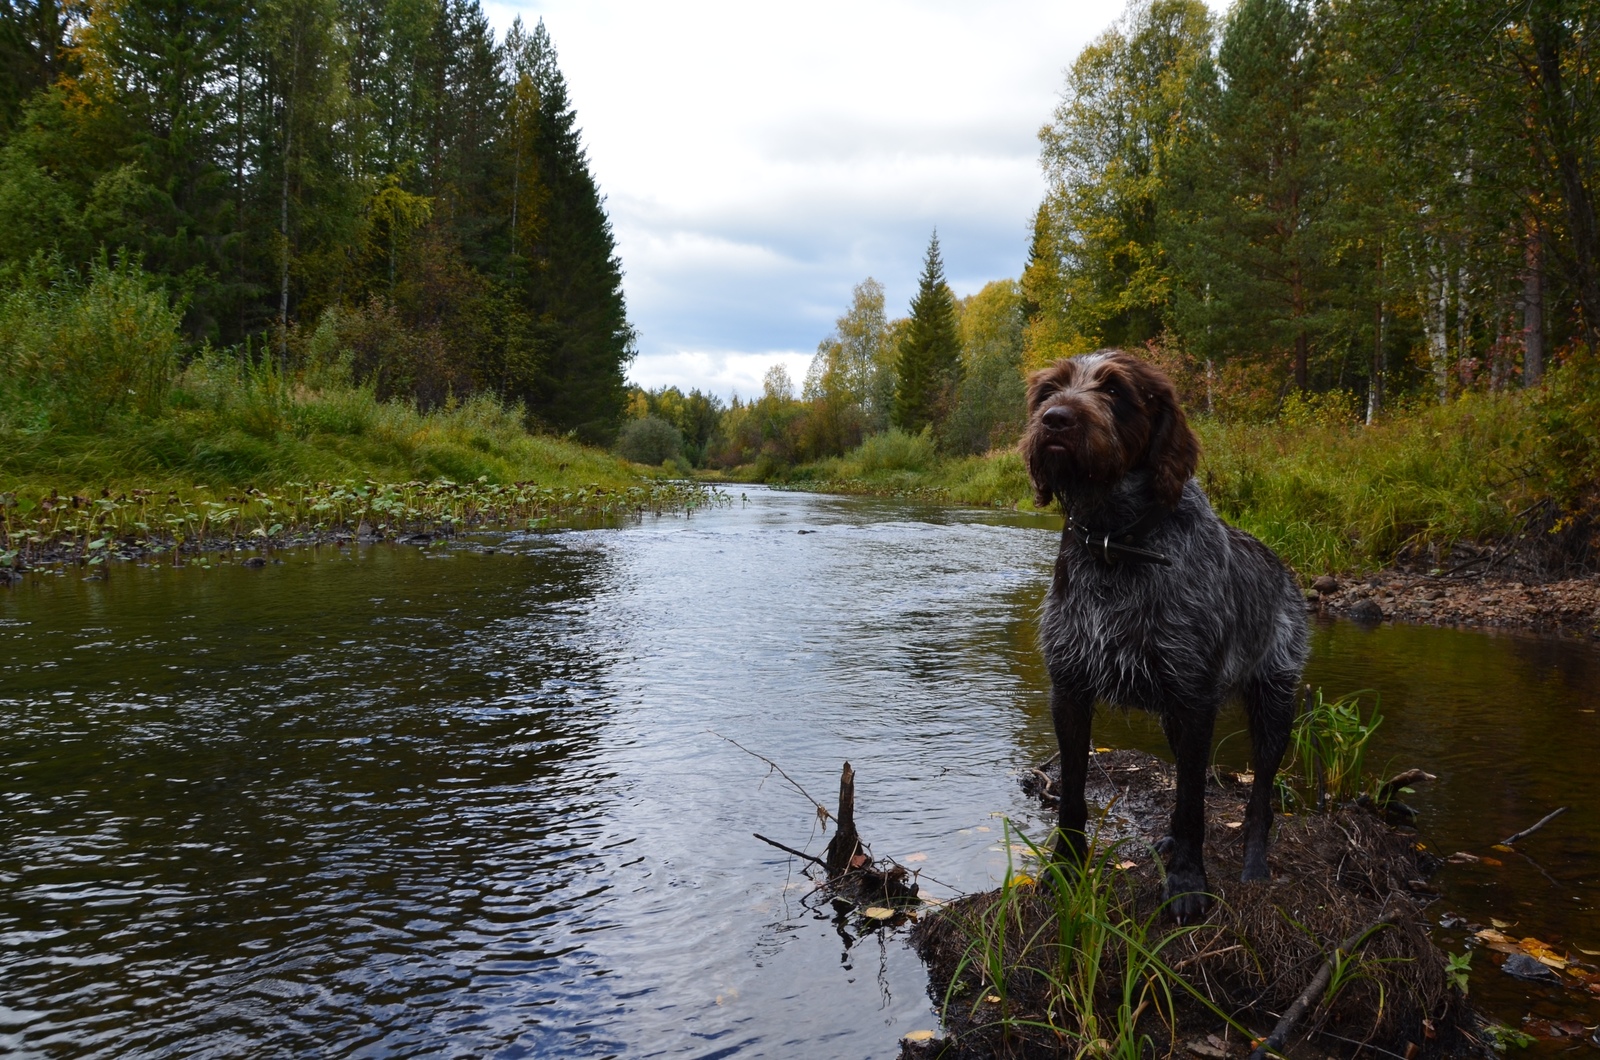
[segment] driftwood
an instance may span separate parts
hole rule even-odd
[[[1535,833],[1551,821],[1567,811],[1568,807],[1563,806],[1550,813],[1528,828],[1518,832],[1501,841],[1501,845],[1511,847],[1517,842]]]
[[[1339,962],[1362,944],[1377,930],[1392,923],[1395,913],[1387,912],[1361,931],[1345,940],[1330,954],[1308,986],[1285,1012],[1269,1035],[1258,1044],[1250,1055],[1249,1060],[1265,1060],[1269,1053],[1279,1051],[1296,1026],[1317,1003],[1329,986]]]

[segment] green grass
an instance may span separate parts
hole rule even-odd
[[[1009,853],[1006,874],[998,891],[959,903],[943,915],[955,917],[959,936],[969,940],[945,991],[941,1013],[945,1023],[994,1034],[1024,1053],[1021,1042],[1050,1043],[1068,1054],[1135,1059],[1168,1051],[1174,1044],[1174,1002],[1178,994],[1200,995],[1165,963],[1163,954],[1196,927],[1160,928],[1161,913],[1137,917],[1131,880],[1119,867],[1119,847],[1092,845],[1082,866],[1065,864],[1006,822],[1005,841],[1007,852],[1021,849],[1033,875],[1016,870]],[[1160,1026],[1167,1040],[1156,1042],[1149,1031]]]
[[[1202,415],[1191,420],[1204,448],[1198,475],[1219,515],[1263,540],[1305,575],[1375,569],[1392,562],[1403,549],[1502,538],[1522,531],[1518,515],[1546,497],[1567,505],[1576,492],[1571,464],[1549,441],[1553,402],[1535,395],[1468,394],[1445,406],[1430,405],[1399,411],[1371,426],[1362,425],[1333,401],[1291,406],[1272,424],[1226,423]],[[1010,448],[975,457],[940,459],[930,438],[891,433],[873,438],[847,455],[794,469],[786,484],[834,492],[902,496],[978,506],[1032,510],[1031,492],[1019,454]]]
[[[486,396],[425,413],[402,401],[378,401],[371,389],[352,385],[336,373],[288,375],[214,353],[190,365],[176,380],[162,412],[154,416],[130,411],[111,417],[94,431],[48,419],[0,425],[0,491],[21,494],[100,490],[274,487],[285,483],[373,479],[380,482],[444,479],[501,484],[532,481],[559,488],[636,486],[643,470],[611,455],[568,440],[528,433],[519,413]]]

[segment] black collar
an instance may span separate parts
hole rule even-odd
[[[1145,534],[1152,530],[1171,514],[1172,509],[1155,503],[1135,520],[1118,530],[1107,532],[1093,529],[1078,521],[1069,511],[1066,524],[1067,531],[1084,545],[1091,555],[1109,565],[1124,562],[1172,566],[1171,560],[1164,554],[1138,546],[1136,542]]]

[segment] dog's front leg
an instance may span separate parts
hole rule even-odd
[[[1092,693],[1071,690],[1053,682],[1051,700],[1052,716],[1060,753],[1060,788],[1058,830],[1055,842],[1055,857],[1074,869],[1083,867],[1086,855],[1087,806],[1084,795],[1090,746],[1094,697]]]
[[[1204,918],[1211,903],[1203,857],[1205,830],[1205,781],[1216,710],[1214,704],[1207,703],[1199,706],[1176,705],[1161,714],[1163,727],[1175,757],[1177,770],[1177,790],[1171,822],[1171,839],[1164,895],[1169,913],[1181,924],[1198,922]]]

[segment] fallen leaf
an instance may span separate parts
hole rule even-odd
[[[1225,827],[1232,829],[1242,828],[1242,822],[1231,822],[1225,822]]]
[[[1107,753],[1113,750],[1109,747],[1095,747],[1095,753]]]
[[[1525,937],[1519,941],[1520,947],[1530,956],[1547,966],[1558,970],[1565,969],[1570,962],[1564,955],[1559,954],[1547,944],[1535,938]]]
[[[1514,852],[1514,848],[1511,846],[1503,844],[1495,844],[1490,848],[1505,853]]]
[[[992,830],[987,826],[978,826],[974,828],[974,831],[982,833],[986,833]]]
[[[906,856],[904,860],[909,863],[919,863],[927,860],[928,856],[925,852],[918,852]]]
[[[895,915],[895,911],[887,907],[877,906],[872,906],[862,910],[862,915],[872,918],[881,920],[890,919]]]
[[[1491,918],[1490,922],[1494,928],[1503,930],[1512,926],[1512,924],[1495,918]]]
[[[905,1041],[915,1042],[928,1041],[933,1039],[935,1032],[931,1030],[923,1029],[909,1032],[901,1039]]]
[[[1591,956],[1600,956],[1600,951],[1587,949],[1582,947],[1577,947],[1581,953]]]
[[[1459,851],[1447,857],[1446,861],[1455,864],[1461,864],[1476,863],[1480,861],[1479,857],[1468,852],[1463,851]]]
[[[1122,870],[1127,870],[1136,867],[1136,862],[1129,860],[1118,863],[1116,867]]]
[[[1500,867],[1504,864],[1501,860],[1491,857],[1485,856],[1480,859],[1482,864],[1493,867]]]
[[[992,1004],[999,1004],[1002,1000],[1000,996],[992,994],[985,997],[985,1001]]]

